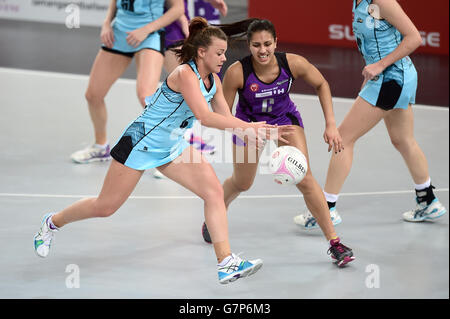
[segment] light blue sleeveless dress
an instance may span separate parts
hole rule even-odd
[[[410,58],[407,56],[397,61],[393,64],[385,69],[383,73],[368,82],[358,95],[371,104],[386,110],[397,108],[407,109],[409,104],[414,104],[416,95],[417,85],[417,72]],[[353,21],[353,31],[355,35],[359,50],[364,58],[367,65],[372,64],[377,62],[395,50],[403,39],[403,37],[397,29],[387,21],[373,18],[369,13],[369,7],[373,2],[370,0],[362,0],[359,4],[354,0],[353,7],[354,20]]]
[[[184,138],[185,131],[192,127],[193,123],[196,119],[183,97],[181,93],[173,91],[167,84],[167,78],[153,96],[146,98],[146,107],[143,113],[129,125],[120,138],[118,142],[111,151],[111,156],[119,162],[131,168],[138,170],[143,170],[160,166],[172,161],[180,155],[189,145]],[[187,63],[198,77],[202,94],[209,105],[216,92],[216,86],[213,74],[209,75],[211,85],[210,89],[206,87],[199,73],[195,62],[191,60]]]
[[[140,28],[156,20],[162,16],[164,12],[164,0],[116,0],[116,15],[112,25],[114,34],[114,45],[111,49],[103,46],[104,50],[120,53],[127,53],[131,57],[134,53],[144,49],[151,49],[163,53],[165,49],[164,38],[164,29],[158,30],[148,35],[146,39],[140,43],[138,47],[134,47],[129,45],[126,40],[129,32]]]

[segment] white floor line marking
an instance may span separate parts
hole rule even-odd
[[[50,77],[68,79],[74,79],[88,81],[89,77],[88,75],[80,74],[46,71],[32,70],[13,68],[0,67],[0,73],[5,73],[23,75],[32,75]],[[431,110],[445,111],[449,111],[449,106],[436,106],[416,104],[412,108]],[[292,93],[291,96],[295,98],[301,98],[307,100],[313,100],[319,102],[317,95],[308,95],[304,94]],[[339,102],[346,103],[353,103],[355,99],[351,98],[333,97],[333,103]],[[130,85],[135,85],[136,81],[133,79],[119,78],[117,82],[120,83]]]
[[[79,198],[96,197],[96,195],[84,195],[54,194],[36,194],[14,193],[0,193],[0,197],[16,197],[39,198]],[[343,193],[339,196],[361,196],[384,195],[393,195],[414,193],[414,190],[403,190],[399,191],[393,191],[371,192]],[[244,195],[237,197],[243,199],[270,199],[293,198],[298,198],[304,196],[301,194],[296,194],[294,195]],[[129,199],[199,199],[199,197],[194,195],[177,196],[173,195],[166,196],[130,196]],[[448,192],[450,188],[441,188],[439,189],[435,189],[434,192]]]
[[[4,73],[24,75],[31,75],[51,77],[70,79],[88,80],[89,76],[87,75],[66,73],[45,71],[21,69],[0,67],[0,73]],[[0,193],[0,197],[20,197],[55,198],[75,198],[94,197],[97,195],[68,195],[46,194],[31,194],[9,193]],[[339,196],[359,196],[382,195],[387,195],[413,193],[413,190],[406,190],[402,191],[369,192],[355,193],[343,193]],[[246,199],[292,198],[302,197],[304,196],[300,194],[294,195],[245,195],[239,196],[239,198]],[[192,196],[130,196],[129,199],[198,199],[198,197],[191,195]],[[444,111],[449,111],[449,107],[445,107],[422,105],[414,105],[414,107],[420,109]],[[294,97],[301,98],[301,99],[318,101],[318,97],[314,95],[296,94],[290,94]],[[354,99],[352,98],[344,98],[334,97],[333,102],[353,103]],[[125,84],[135,84],[136,80],[120,78],[117,82]],[[435,192],[448,192],[449,188],[443,188],[441,189],[435,189]]]

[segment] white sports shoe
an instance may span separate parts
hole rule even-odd
[[[310,230],[311,229],[315,229],[319,228],[319,226],[316,220],[311,213],[310,213],[308,209],[305,213],[298,215],[294,217],[294,223],[302,227],[302,228]],[[333,225],[335,226],[341,223],[342,219],[338,213],[336,207],[334,207],[330,209],[330,215]]]
[[[49,253],[50,248],[54,235],[58,230],[58,229],[53,230],[48,226],[47,221],[54,213],[50,213],[45,215],[42,221],[40,229],[34,237],[34,247],[36,254],[40,257],[46,257]]]
[[[421,222],[427,220],[431,220],[439,218],[447,212],[446,208],[439,202],[436,197],[428,206],[425,201],[421,203],[417,202],[415,209],[403,213],[403,220],[411,222]]]
[[[232,253],[231,257],[227,263],[223,266],[217,265],[218,269],[218,276],[220,284],[227,284],[236,280],[242,278],[249,276],[255,273],[262,267],[263,263],[261,259],[252,260],[250,261],[246,260],[242,260],[239,256]]]
[[[89,146],[86,148],[76,152],[71,155],[71,159],[76,163],[83,164],[99,161],[101,162],[110,160],[111,159],[110,152],[110,147],[108,144],[106,148],[97,147],[94,143],[94,145]]]

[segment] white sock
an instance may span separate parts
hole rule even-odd
[[[48,217],[46,221],[47,222],[47,226],[52,230],[59,230],[59,228],[53,224],[52,219],[53,215],[52,215]]]
[[[340,194],[330,194],[324,191],[325,199],[326,197],[327,202],[333,202],[331,203],[337,202],[339,195]]]
[[[108,142],[104,144],[94,144],[94,147],[104,149],[106,149],[109,144]]]
[[[426,188],[430,187],[431,183],[431,178],[429,177],[427,181],[425,183],[421,184],[414,184],[416,190],[422,190]]]
[[[225,266],[229,261],[232,257],[231,255],[230,255],[226,257],[221,261],[223,262],[219,263],[219,266]]]

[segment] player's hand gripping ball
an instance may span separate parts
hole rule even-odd
[[[308,166],[307,161],[305,156],[298,148],[291,146],[282,146],[275,149],[272,153],[270,157],[269,165],[269,169],[273,176],[275,182],[282,185],[295,185],[301,182],[301,181],[305,176],[307,172]]]

